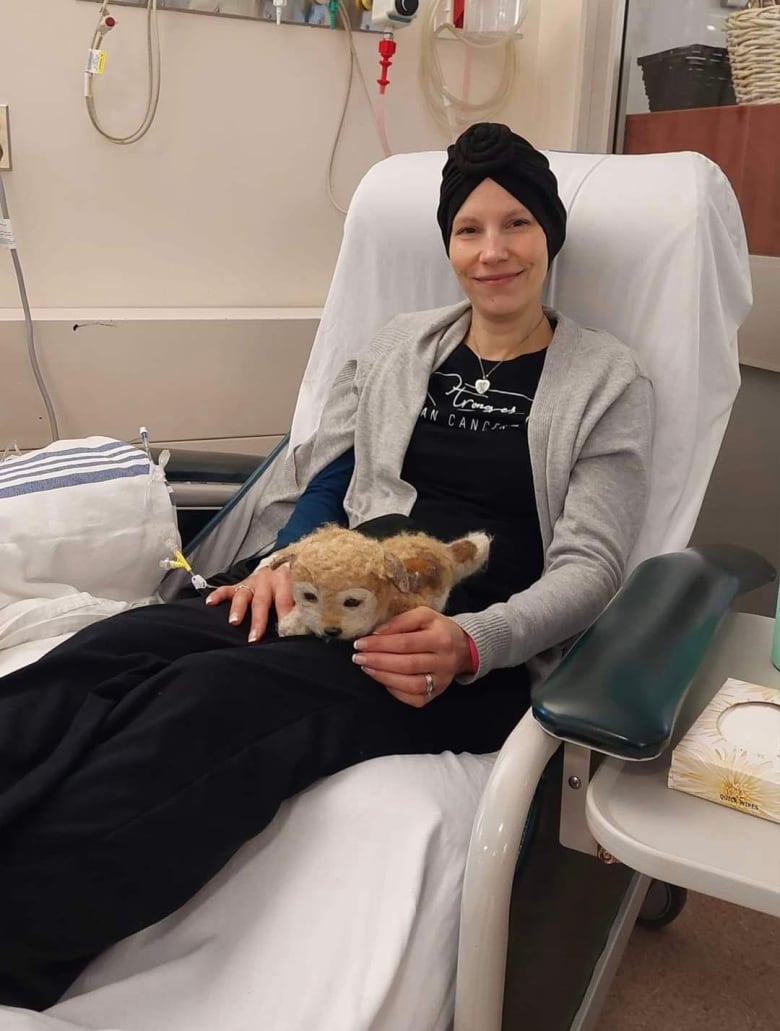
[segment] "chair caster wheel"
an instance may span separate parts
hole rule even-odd
[[[687,902],[687,890],[683,888],[660,881],[654,879],[651,883],[636,922],[641,926],[650,929],[655,929],[671,924],[679,915]]]

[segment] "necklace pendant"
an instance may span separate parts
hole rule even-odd
[[[486,378],[482,378],[477,380],[476,380],[474,385],[476,390],[478,394],[483,395],[490,389],[490,381]]]

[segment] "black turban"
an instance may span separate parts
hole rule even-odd
[[[532,213],[544,231],[547,241],[548,256],[550,263],[563,246],[566,230],[566,211],[559,197],[556,177],[550,169],[548,159],[523,138],[511,131],[506,125],[494,123],[477,123],[464,131],[454,144],[448,148],[448,159],[443,170],[437,218],[448,254],[453,222],[457,213],[471,192],[486,178],[492,179],[511,194]]]

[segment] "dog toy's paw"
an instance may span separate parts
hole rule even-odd
[[[310,631],[302,619],[296,607],[295,608],[279,621],[277,630],[279,637],[307,635]]]

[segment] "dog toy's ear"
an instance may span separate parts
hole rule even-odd
[[[391,579],[397,588],[403,593],[417,593],[427,590],[438,591],[442,589],[444,569],[434,553],[421,548],[417,554],[403,561],[391,552],[385,552],[385,566]]]
[[[484,565],[488,558],[490,546],[490,537],[482,532],[475,532],[452,542],[448,546],[455,565],[454,574],[454,582],[458,582],[476,572]]]
[[[268,568],[275,569],[286,563],[291,563],[294,559],[297,553],[297,549],[294,545],[290,545],[271,555],[270,561],[266,564]]]
[[[411,589],[410,579],[405,566],[401,559],[392,552],[385,551],[384,556],[384,561],[385,571],[389,579],[401,593],[409,593]]]

